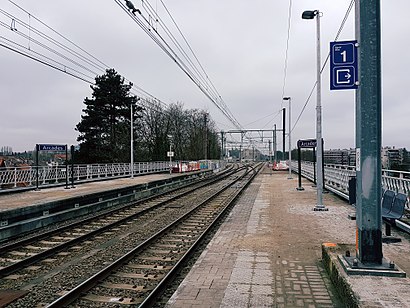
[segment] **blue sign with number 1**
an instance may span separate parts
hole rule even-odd
[[[330,90],[357,89],[358,78],[357,51],[357,41],[345,41],[341,42],[330,42]]]

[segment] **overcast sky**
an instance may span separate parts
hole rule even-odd
[[[281,128],[281,115],[285,57],[288,22],[289,0],[256,0],[252,1],[234,0],[163,0],[185,36],[208,75],[234,116],[245,129],[272,129],[274,124]],[[50,31],[32,17],[38,18],[131,81],[165,103],[182,102],[186,108],[206,109],[221,130],[227,131],[235,128],[178,67],[119,6],[114,0],[72,0],[68,1],[30,0],[12,0],[32,15],[23,12],[7,0],[0,0],[2,10],[51,35]],[[0,78],[0,146],[10,146],[15,151],[32,150],[36,143],[75,144],[78,134],[74,129],[81,117],[84,98],[92,94],[89,84],[22,56],[0,46],[1,71]],[[408,137],[410,106],[408,97],[410,60],[407,47],[410,34],[410,21],[408,17],[410,0],[387,0],[382,2],[383,145],[410,148],[410,141]],[[329,52],[329,42],[333,42],[351,0],[293,0],[292,4],[287,73],[284,95],[292,97],[292,124],[296,121],[316,81],[316,21],[301,20],[302,11],[318,9],[324,13],[321,21],[322,63]],[[326,149],[355,147],[355,115],[354,90],[329,91],[329,67],[326,66],[322,78],[323,133]],[[316,97],[315,92],[291,135],[294,148],[298,139],[315,138],[315,113]],[[32,50],[42,52],[41,48],[6,27],[0,27],[0,43],[4,43],[4,37]],[[354,40],[354,14],[353,10],[338,40]],[[176,33],[159,0],[149,0],[152,5],[172,30]],[[17,23],[15,28],[31,37],[36,36]],[[0,21],[11,26],[11,18],[0,13]],[[135,6],[142,9],[140,0],[133,0]]]

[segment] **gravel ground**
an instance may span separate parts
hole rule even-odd
[[[92,275],[103,268],[108,264],[136,246],[146,238],[147,234],[151,234],[161,229],[172,221],[175,216],[186,212],[189,206],[186,203],[183,207],[181,199],[177,201],[179,207],[169,207],[158,211],[154,214],[150,214],[141,219],[136,219],[131,223],[127,223],[118,227],[113,237],[112,232],[106,232],[101,234],[91,241],[86,241],[71,248],[66,252],[59,253],[59,258],[43,261],[41,268],[32,269],[31,271],[25,270],[15,276],[18,279],[4,279],[0,281],[0,289],[19,289],[30,290],[29,294],[6,307],[41,307],[51,302],[63,292],[74,287],[86,278]],[[200,200],[205,199],[201,196],[195,197]],[[190,200],[189,203],[191,205],[197,202]],[[149,215],[151,219],[147,218]]]

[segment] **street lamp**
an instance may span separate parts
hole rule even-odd
[[[288,179],[292,179],[291,171],[292,173],[291,166],[291,97],[283,97],[283,101],[284,100],[289,102],[289,113],[288,118],[289,116],[288,125],[288,131],[289,129],[288,136],[288,143],[289,157],[288,155],[289,161],[288,163],[289,167],[289,174]]]
[[[323,161],[322,152],[323,154],[322,136],[321,95],[321,65],[320,42],[320,21],[321,13],[318,9],[313,11],[304,11],[302,14],[302,19],[314,19],[316,16],[317,42],[317,81],[316,85],[317,93],[316,116],[316,130],[317,152],[317,203],[314,210],[327,210],[323,204],[323,200],[322,196],[323,190]]]

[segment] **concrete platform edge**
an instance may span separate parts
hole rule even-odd
[[[359,300],[352,289],[346,278],[346,275],[338,259],[338,253],[341,249],[341,247],[337,245],[329,245],[327,242],[322,245],[322,261],[332,283],[337,291],[340,298],[344,303],[345,307],[353,308],[360,307],[360,303]]]
[[[175,188],[194,179],[202,174],[208,174],[202,171],[158,180],[148,180],[142,183],[122,186],[115,188],[102,191],[89,191],[76,195],[71,196],[66,191],[67,195],[57,200],[22,206],[8,210],[0,211],[0,219],[1,223],[0,230],[0,241],[4,241],[20,233],[26,233],[48,225],[78,216],[85,215],[98,210],[103,210],[122,203],[135,201],[169,189]]]

